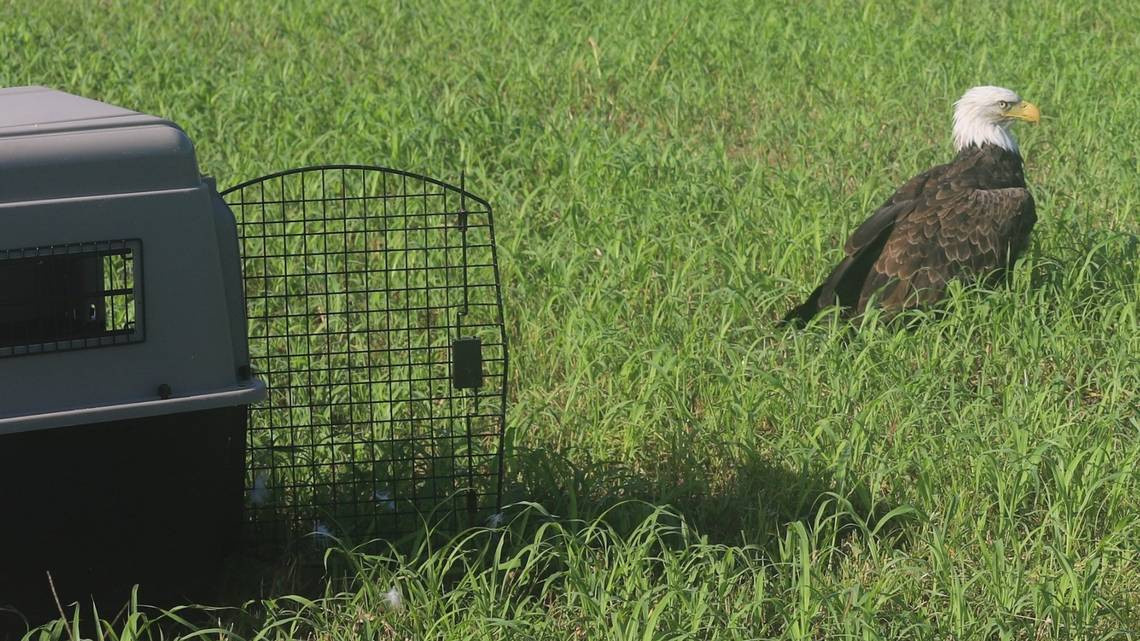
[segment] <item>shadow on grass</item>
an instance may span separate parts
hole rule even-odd
[[[885,502],[879,489],[810,469],[791,469],[766,459],[763,453],[738,444],[711,444],[680,431],[673,440],[655,442],[651,466],[636,467],[619,462],[594,459],[580,451],[559,452],[543,449],[514,450],[508,458],[504,492],[504,505],[524,501],[538,504],[571,531],[600,517],[619,536],[632,532],[663,505],[669,505],[695,532],[712,543],[755,545],[772,559],[780,559],[780,544],[790,525],[800,523],[824,546],[842,546],[846,541],[874,535],[884,545],[904,545],[918,515]],[[155,638],[220,626],[238,631],[259,630],[276,606],[358,589],[363,577],[344,554],[322,555],[325,546],[353,548],[361,542],[309,536],[298,538],[284,554],[250,549],[230,561],[215,608],[182,608],[172,615],[160,616],[156,610],[145,608],[148,632],[140,637]],[[401,539],[375,543],[376,552],[391,546],[412,558],[419,558],[411,551],[424,548],[426,536],[434,541],[427,549],[445,549],[444,542],[455,532],[423,528]],[[519,519],[512,546],[526,541],[532,529],[541,526],[541,519]],[[137,607],[118,614],[103,612],[117,630]],[[85,607],[83,632],[90,639],[92,611]],[[66,639],[65,628],[57,628],[45,638]],[[141,603],[148,603],[145,585],[138,594]],[[508,508],[506,518],[510,520],[520,508]],[[684,545],[680,538],[662,543]]]
[[[1067,292],[1067,299],[1081,301],[1100,298],[1105,292],[1122,290],[1132,287],[1136,279],[1135,269],[1140,268],[1140,235],[1130,233],[1099,230],[1072,230],[1060,247],[1058,255],[1042,255],[1038,257],[1031,278],[1031,288]]]
[[[919,517],[913,510],[892,505],[882,498],[883,492],[866,484],[841,480],[811,469],[791,469],[768,461],[761,453],[736,444],[711,444],[681,435],[669,442],[657,442],[653,467],[636,467],[616,461],[597,460],[582,452],[557,452],[546,449],[515,449],[507,459],[503,504],[507,506],[503,521],[509,523],[524,504],[538,504],[555,519],[573,529],[599,519],[620,535],[633,531],[662,506],[669,506],[689,527],[711,543],[755,545],[772,558],[778,558],[781,541],[790,525],[800,523],[824,545],[840,545],[853,537],[874,536],[887,545],[906,545],[909,530]],[[352,582],[352,568],[320,554],[322,544],[375,551],[390,548],[409,553],[431,538],[438,547],[456,533],[448,528],[433,529],[431,517],[426,517],[422,528],[403,537],[361,546],[361,541],[340,539],[324,542],[311,536],[298,538],[283,555],[250,551],[232,561],[222,602],[235,604],[288,593],[316,598],[339,585],[338,581]],[[523,519],[524,529],[538,526],[541,520]],[[434,522],[450,521],[441,513]]]
[[[541,449],[518,451],[508,465],[512,481],[505,490],[505,504],[519,499],[539,503],[560,518],[590,520],[605,512],[606,522],[619,531],[628,531],[641,523],[656,506],[668,505],[678,512],[690,526],[713,543],[756,545],[774,556],[789,524],[801,523],[818,536],[831,537],[835,542],[873,532],[878,536],[904,545],[908,527],[917,517],[913,510],[893,505],[881,498],[881,493],[862,483],[844,482],[810,469],[792,469],[767,461],[761,454],[731,445],[716,446],[718,451],[711,452],[679,439],[656,457],[653,469],[635,469],[621,462],[592,460],[588,455],[560,454]]]

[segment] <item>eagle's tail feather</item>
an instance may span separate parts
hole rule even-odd
[[[804,327],[820,310],[819,300],[824,290],[826,282],[816,288],[808,298],[804,302],[788,311],[780,321],[780,325],[791,325],[798,328]]]

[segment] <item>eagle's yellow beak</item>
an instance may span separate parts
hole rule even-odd
[[[1034,124],[1040,123],[1040,112],[1037,106],[1027,101],[1023,101],[1016,105],[1010,108],[1005,114],[1009,117],[1014,118]]]

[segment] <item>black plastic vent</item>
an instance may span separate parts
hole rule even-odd
[[[0,357],[54,352],[139,342],[144,340],[140,280],[141,242],[137,240],[104,241],[0,250]]]

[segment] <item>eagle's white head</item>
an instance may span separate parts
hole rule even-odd
[[[955,104],[953,135],[956,152],[973,145],[993,144],[1017,154],[1018,146],[1009,128],[1016,119],[1036,124],[1040,119],[1040,112],[1036,106],[1023,100],[1012,90],[994,86],[979,86],[969,89]]]

